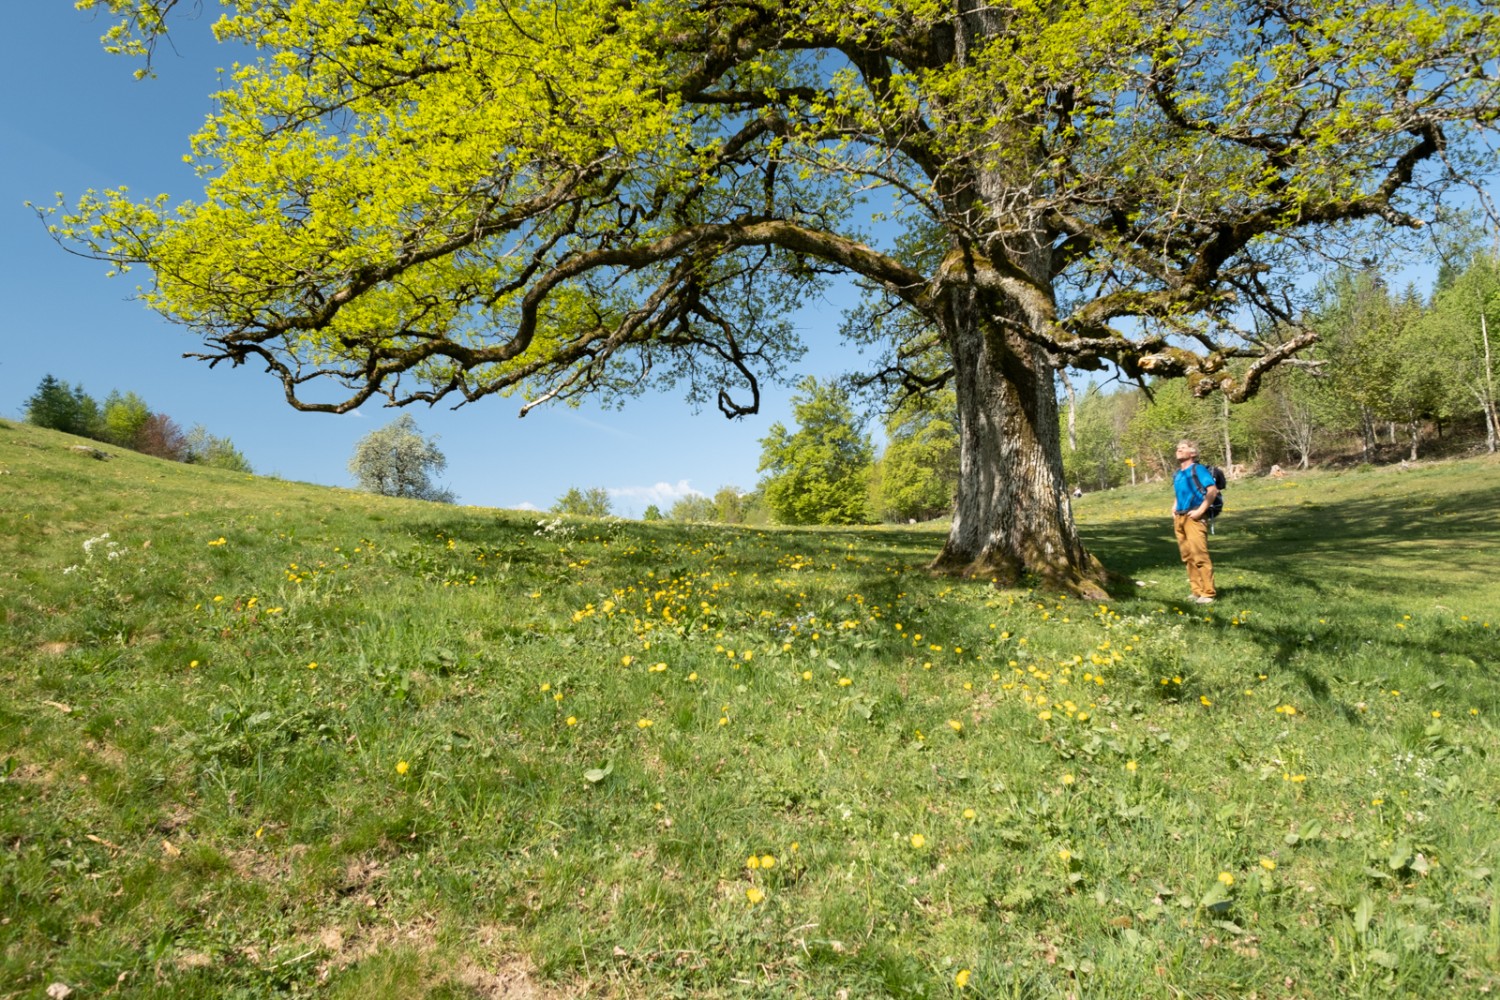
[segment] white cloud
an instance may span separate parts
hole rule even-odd
[[[575,412],[565,411],[564,416],[572,422],[581,425],[590,430],[600,432],[626,440],[635,441],[641,440],[639,436],[612,425],[589,419]]]
[[[524,501],[517,504],[513,504],[505,509],[536,512],[541,509],[528,501]]]
[[[647,505],[655,504],[664,512],[676,501],[688,496],[706,496],[701,491],[692,487],[685,478],[674,484],[659,482],[652,486],[612,487],[607,490],[613,500],[617,505],[633,510],[643,510]]]

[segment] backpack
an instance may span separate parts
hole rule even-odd
[[[1223,510],[1223,492],[1227,484],[1227,478],[1222,468],[1217,466],[1204,466],[1196,462],[1193,480],[1196,485],[1203,486],[1201,479],[1196,470],[1200,468],[1207,469],[1212,476],[1213,484],[1219,491],[1210,505],[1205,515],[1212,528],[1212,523]]]

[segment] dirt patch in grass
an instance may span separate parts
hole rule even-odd
[[[5,778],[6,782],[42,787],[50,787],[54,782],[53,773],[35,763],[22,763],[17,766]]]
[[[455,973],[455,979],[461,984],[481,996],[498,1000],[548,1000],[563,995],[556,992],[542,989],[535,981],[534,970],[529,961],[515,956],[498,964],[467,962]]]
[[[324,928],[305,947],[320,947],[326,955],[317,968],[319,981],[326,981],[329,976],[392,948],[408,948],[420,953],[439,977],[461,985],[478,996],[495,1000],[557,1000],[570,994],[543,986],[537,981],[535,968],[528,958],[503,951],[508,939],[501,928],[487,926],[476,929],[467,941],[456,948],[441,950],[463,955],[456,965],[445,967],[445,955],[440,953],[438,942],[440,928],[436,917],[426,916],[415,921]]]

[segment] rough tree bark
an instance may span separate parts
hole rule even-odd
[[[1033,572],[1044,586],[1096,599],[1105,598],[1103,566],[1085,551],[1075,526],[1062,469],[1059,425],[1053,370],[1041,349],[991,320],[987,310],[978,309],[973,291],[959,287],[950,291],[941,323],[955,362],[960,448],[960,476],[954,516],[945,546],[931,566],[935,571],[987,578],[1006,586],[1021,582],[1023,573]]]

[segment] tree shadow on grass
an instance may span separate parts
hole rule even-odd
[[[1333,697],[1328,679],[1301,662],[1308,653],[1395,663],[1422,662],[1438,681],[1461,670],[1493,668],[1500,660],[1500,628],[1484,628],[1480,617],[1500,626],[1493,567],[1500,565],[1500,491],[1478,489],[1434,496],[1377,497],[1326,505],[1308,501],[1291,508],[1250,510],[1224,518],[1210,544],[1220,581],[1241,568],[1252,580],[1221,590],[1220,605],[1252,611],[1235,626],[1236,636],[1254,642],[1263,652],[1256,666],[1278,670],[1296,678],[1311,696],[1355,723],[1360,713]],[[1167,577],[1186,589],[1168,518],[1141,518],[1085,528],[1086,541],[1111,570],[1128,578]],[[1420,628],[1406,627],[1405,615],[1434,610],[1450,612],[1450,620],[1426,618]],[[1283,606],[1296,600],[1301,612],[1280,618],[1256,612],[1257,605]],[[1145,592],[1120,594],[1121,601],[1163,604],[1161,598]],[[1186,599],[1164,603],[1187,609]]]

